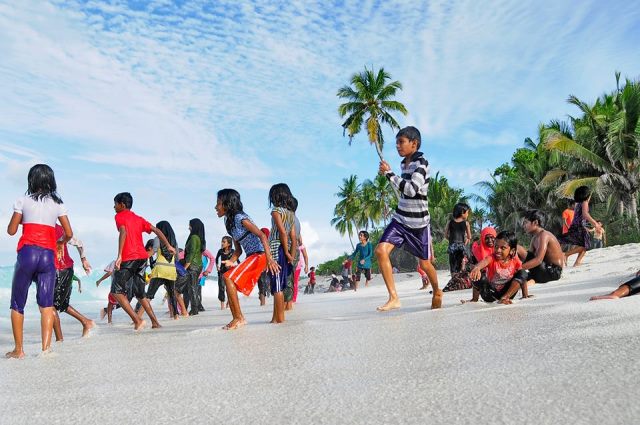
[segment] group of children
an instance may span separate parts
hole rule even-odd
[[[236,329],[246,324],[238,298],[238,291],[248,296],[258,283],[261,305],[268,292],[275,298],[271,323],[284,323],[286,310],[290,310],[297,295],[297,281],[294,285],[290,277],[300,274],[303,268],[311,277],[306,292],[313,292],[315,272],[310,272],[300,233],[300,223],[296,216],[297,202],[286,183],[271,186],[268,197],[271,213],[271,229],[260,229],[244,211],[239,192],[233,189],[222,189],[217,194],[215,212],[223,219],[229,237],[225,237],[217,257],[220,308],[225,308],[225,295],[233,318],[223,329]],[[18,244],[11,299],[11,318],[15,347],[6,357],[22,358],[24,309],[30,284],[36,282],[37,302],[41,312],[42,351],[49,351],[54,322],[59,329],[58,311],[65,311],[81,322],[85,335],[95,324],[68,305],[73,262],[69,257],[66,245],[70,242],[78,248],[85,270],[90,269],[81,244],[75,241],[64,204],[58,195],[53,170],[45,164],[38,164],[29,170],[27,195],[17,200],[7,233],[14,235],[22,223],[23,232]],[[203,272],[203,254],[206,250],[204,227],[199,219],[190,220],[190,231],[181,262],[174,232],[168,222],[160,221],[154,226],[131,210],[134,198],[124,191],[114,197],[115,222],[119,234],[117,256],[113,264],[109,307],[119,305],[133,320],[134,330],[142,329],[146,323],[129,302],[135,296],[155,329],[160,326],[149,301],[161,285],[167,289],[171,314],[185,314],[190,303],[192,316],[202,310],[200,280],[212,270],[213,257],[205,254],[210,266]],[[544,228],[544,217],[540,211],[532,210],[524,214],[523,229],[532,237],[529,251],[518,245],[515,235],[509,231],[496,232],[491,228],[482,229],[481,239],[472,246],[472,268],[468,274],[473,288],[472,301],[511,303],[518,291],[528,298],[528,281],[545,282],[560,279],[566,256],[578,253],[577,266],[588,248],[588,233],[583,221],[589,221],[599,232],[602,226],[589,215],[590,190],[586,187],[576,189],[575,215],[562,241],[575,246],[563,254],[559,240]],[[420,149],[422,136],[416,127],[405,127],[396,134],[396,149],[402,159],[398,176],[386,161],[380,161],[379,173],[385,176],[399,197],[397,208],[374,250],[367,232],[359,232],[360,242],[348,260],[358,257],[355,290],[363,273],[368,284],[371,279],[371,257],[375,253],[388,293],[388,300],[376,309],[382,312],[400,308],[401,304],[396,291],[390,255],[395,248],[401,247],[417,258],[425,289],[427,281],[432,287],[431,309],[441,308],[443,296],[432,261],[433,255],[428,204],[429,164]],[[445,233],[450,242],[449,253],[452,273],[459,273],[466,265],[466,247],[471,237],[467,218],[470,207],[459,203]],[[640,292],[640,277],[636,277],[605,297],[616,298]],[[144,274],[149,257],[155,253],[156,258],[152,269],[149,290],[145,290]],[[153,233],[157,236],[150,245],[143,245],[142,233]]]

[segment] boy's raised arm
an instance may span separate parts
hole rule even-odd
[[[162,231],[154,226],[151,226],[151,231],[157,235],[162,243],[165,245],[171,254],[175,254],[176,252],[175,248],[171,246],[171,245]]]

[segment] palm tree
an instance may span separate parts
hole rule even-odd
[[[344,132],[348,133],[350,145],[354,136],[360,132],[364,122],[370,143],[374,144],[379,157],[383,159],[382,150],[384,142],[381,126],[382,123],[387,124],[393,129],[400,129],[399,124],[390,112],[399,112],[406,116],[408,112],[403,104],[392,99],[402,87],[400,81],[394,81],[388,84],[386,83],[392,77],[381,67],[377,73],[366,68],[364,72],[354,74],[351,79],[351,84],[338,89],[337,96],[342,99],[347,99],[346,103],[340,105],[338,111],[341,117],[348,116],[342,125]]]
[[[358,224],[358,212],[361,206],[360,191],[360,185],[358,184],[356,174],[349,177],[343,179],[343,183],[336,195],[340,200],[336,205],[334,209],[334,217],[331,221],[331,223],[341,235],[347,234],[353,249],[354,247],[352,236]]]
[[[393,210],[397,205],[397,198],[394,197],[392,187],[387,178],[381,175],[377,175],[375,179],[365,181],[362,186],[362,203],[365,207],[366,214],[373,227],[382,221],[385,227]]]

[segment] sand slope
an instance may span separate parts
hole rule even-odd
[[[164,319],[164,329],[133,334],[121,312],[115,316],[115,326],[101,325],[93,337],[79,340],[79,326],[65,318],[66,342],[54,346],[55,354],[45,358],[38,357],[37,321],[28,321],[26,361],[0,360],[0,420],[3,424],[24,423],[26,419],[56,423],[187,423],[445,423],[558,423],[631,424],[640,422],[640,406],[632,400],[639,386],[640,371],[635,361],[640,349],[640,296],[617,301],[585,302],[592,295],[607,292],[639,268],[638,260],[639,244],[589,252],[582,268],[566,270],[562,281],[530,288],[536,298],[505,307],[487,304],[459,305],[459,299],[470,297],[470,290],[445,294],[443,310],[429,311],[430,296],[419,290],[417,274],[403,275],[398,287],[404,308],[383,315],[374,309],[386,299],[386,292],[378,277],[372,287],[357,292],[303,295],[283,326],[268,325],[272,307],[260,308],[255,297],[241,300],[250,326],[232,333],[219,330],[229,319],[229,312],[212,311],[218,300],[207,300],[208,312],[195,318],[175,322]],[[0,343],[4,353],[12,347],[10,328],[2,324]],[[442,273],[441,286],[448,276]]]

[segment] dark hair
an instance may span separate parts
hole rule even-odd
[[[233,243],[233,242],[232,238],[229,236],[223,236],[222,239],[222,241],[227,241],[227,242],[231,247]]]
[[[585,186],[580,186],[575,190],[574,194],[574,198],[575,202],[583,202],[587,200],[588,200],[591,195],[591,191],[589,187]]]
[[[453,209],[453,213],[452,213],[454,218],[458,218],[462,216],[465,213],[470,210],[470,206],[468,204],[464,203],[456,203]]]
[[[511,249],[517,249],[517,245],[518,243],[517,238],[514,232],[506,230],[499,232],[496,237],[496,240],[502,240],[506,241]]]
[[[28,177],[28,186],[27,193],[32,199],[40,201],[49,196],[56,204],[62,204],[62,200],[57,193],[57,186],[52,168],[45,164],[36,164],[29,170]]]
[[[421,145],[421,135],[419,130],[415,127],[411,126],[408,126],[403,128],[397,133],[396,138],[405,137],[411,141],[417,141],[417,148],[419,149]]]
[[[174,231],[172,227],[168,221],[159,221],[155,227],[163,233],[171,246],[177,249],[177,242]],[[161,253],[164,258],[169,262],[173,262],[173,255],[168,251],[168,247],[161,242],[160,247]]]
[[[191,229],[189,236],[187,240],[193,236],[197,236],[200,240],[201,244],[201,253],[205,251],[206,247],[205,233],[205,229],[204,225],[201,220],[197,218],[194,218],[189,221],[189,225]]]
[[[234,226],[234,220],[236,215],[243,212],[243,206],[240,195],[236,190],[228,188],[227,189],[223,189],[217,192],[217,198],[221,203],[225,211],[225,227],[228,233],[231,233]]]
[[[568,207],[571,208],[575,207],[576,201],[574,199],[570,199],[569,201],[568,199]]]
[[[278,207],[287,209],[292,210],[292,200],[293,196],[287,184],[283,183],[279,183],[274,185],[270,188],[268,199],[269,197],[269,207]]]
[[[538,221],[538,226],[543,227],[544,227],[545,221],[545,216],[543,212],[537,209],[527,210],[523,215],[524,216],[522,217],[530,222]]]
[[[291,200],[291,211],[296,212],[298,207],[298,200],[294,197],[292,195]]]
[[[369,235],[368,231],[364,230],[363,230],[359,232],[359,235],[363,235],[368,242],[370,236]]]
[[[132,195],[128,192],[121,192],[123,193],[119,193],[114,197],[114,201],[116,204],[121,203],[125,205],[126,209],[131,209],[133,204],[133,199]]]
[[[145,250],[147,250],[152,249],[154,244],[154,240],[152,239],[148,239],[145,245]]]

